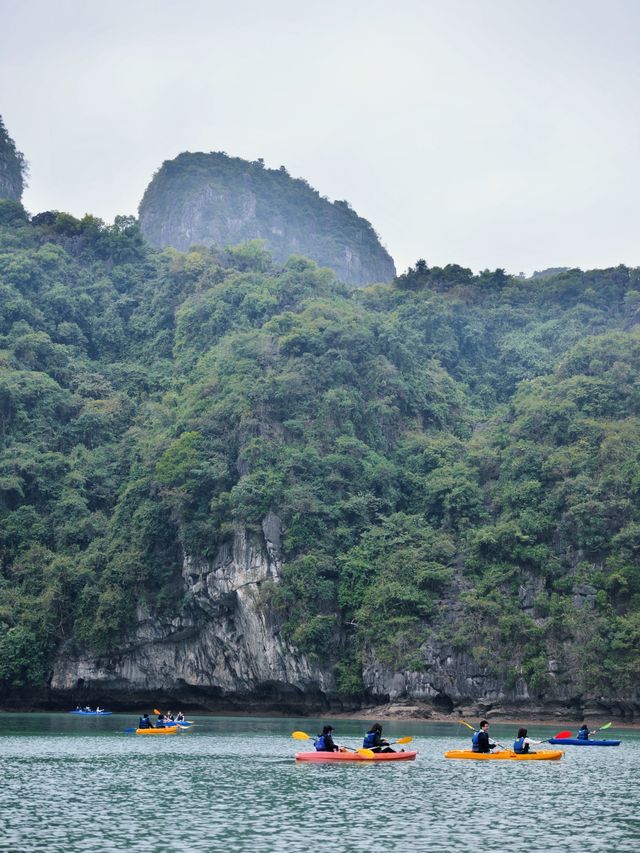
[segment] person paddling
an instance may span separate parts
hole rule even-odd
[[[588,740],[591,734],[594,734],[596,730],[590,731],[588,725],[584,722],[583,722],[577,734],[577,738],[580,740]]]
[[[490,742],[488,733],[489,727],[489,722],[483,719],[480,723],[479,730],[475,732],[472,738],[472,751],[478,753],[489,753],[494,751],[497,745],[498,744]]]
[[[179,711],[176,716],[175,721],[180,723],[185,721],[184,714],[180,711]]]
[[[165,728],[165,714],[161,713],[157,715],[157,717],[155,727],[156,728]]]
[[[148,713],[147,713],[140,717],[139,722],[138,728],[143,729],[154,728],[153,724],[152,724]]]
[[[315,749],[319,752],[337,752],[341,749],[333,742],[332,732],[334,731],[333,727],[329,725],[324,725],[322,732],[315,741]]]
[[[382,725],[376,722],[367,733],[363,741],[363,748],[370,749],[375,753],[394,753],[395,751],[390,746],[388,742],[382,738]]]
[[[513,745],[513,751],[517,754],[535,754],[535,751],[530,750],[530,745],[538,745],[543,742],[530,739],[527,735],[527,729],[522,727],[518,729],[518,733]]]

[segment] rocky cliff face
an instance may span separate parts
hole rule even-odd
[[[291,178],[283,167],[278,170],[265,169],[261,163],[252,163],[220,153],[183,153],[173,160],[165,162],[148,187],[139,208],[141,229],[150,244],[160,248],[170,246],[185,251],[193,244],[227,246],[254,239],[264,239],[275,260],[281,263],[292,254],[302,254],[335,271],[339,279],[354,286],[389,281],[396,275],[393,260],[380,243],[370,223],[356,214],[346,202],[329,202],[302,180]]]
[[[185,603],[180,614],[168,619],[140,608],[136,624],[120,647],[103,656],[75,653],[69,648],[62,648],[50,681],[47,704],[66,707],[75,702],[99,702],[115,709],[156,703],[168,707],[198,707],[216,711],[273,712],[299,714],[372,708],[374,716],[430,717],[436,715],[468,715],[572,719],[601,714],[633,722],[640,709],[640,697],[637,693],[622,699],[585,694],[576,685],[576,674],[550,659],[551,686],[543,696],[531,691],[523,678],[511,684],[507,674],[478,664],[471,656],[433,638],[422,647],[420,669],[392,668],[369,653],[363,668],[364,694],[350,698],[338,695],[332,671],[309,661],[283,639],[278,622],[261,604],[260,589],[263,582],[279,580],[280,520],[271,513],[264,521],[262,538],[238,530],[232,543],[221,548],[213,562],[191,557],[184,558],[182,578]],[[456,605],[453,601],[443,617],[456,620]],[[589,590],[581,587],[576,593],[588,607]],[[527,606],[526,589],[521,604]]]
[[[186,556],[183,565],[184,606],[181,613],[170,619],[139,609],[136,625],[120,647],[103,656],[76,654],[69,648],[61,650],[50,683],[50,701],[65,704],[75,700],[109,702],[111,707],[126,707],[147,702],[242,711],[265,710],[300,712],[306,708],[327,707],[335,690],[331,674],[315,666],[289,646],[280,633],[280,627],[260,605],[260,586],[266,581],[277,581],[281,523],[271,514],[264,521],[262,538],[251,537],[244,531],[237,532],[231,545],[222,547],[212,563]]]
[[[468,655],[445,645],[435,643],[426,645],[422,650],[424,664],[420,671],[389,668],[371,656],[363,671],[363,679],[369,695],[386,704],[376,709],[376,715],[383,716],[387,713],[403,716],[428,717],[434,714],[451,714],[465,716],[491,716],[529,719],[555,717],[566,720],[580,719],[586,716],[604,715],[630,722],[637,719],[640,708],[640,694],[636,692],[624,698],[582,692],[576,684],[575,676],[559,667],[557,661],[549,660],[549,671],[553,684],[543,695],[532,692],[523,678],[510,685],[506,673],[492,673],[489,668],[481,666]]]
[[[24,176],[26,169],[24,157],[17,149],[13,140],[9,134],[0,115],[0,199],[6,199],[20,201],[24,187]]]

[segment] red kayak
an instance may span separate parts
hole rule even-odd
[[[315,752],[303,752],[294,754],[296,761],[322,762],[331,761],[371,762],[386,761],[406,761],[415,760],[418,751],[410,751],[390,753],[375,753],[371,756],[362,755],[355,752]]]

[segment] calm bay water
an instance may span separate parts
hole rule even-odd
[[[304,742],[291,740],[290,732],[297,729],[316,734],[320,720],[192,717],[198,725],[187,733],[164,737],[140,737],[121,731],[137,722],[137,716],[115,715],[109,718],[79,718],[62,714],[1,714],[0,719],[0,850],[13,852],[138,851],[150,852],[215,851],[266,853],[281,851],[432,851],[464,853],[472,851],[574,851],[578,853],[640,851],[639,784],[640,732],[614,729],[606,734],[624,739],[619,748],[568,748],[561,762],[492,762],[446,761],[443,756],[445,749],[465,747],[470,741],[459,725],[388,722],[384,726],[386,736],[412,735],[419,754],[416,761],[382,765],[296,764],[293,752],[306,749]],[[367,723],[352,720],[335,722],[337,742],[358,746]],[[507,743],[515,734],[515,725],[492,725],[491,735]],[[530,726],[530,736],[550,736],[565,726],[544,727]]]

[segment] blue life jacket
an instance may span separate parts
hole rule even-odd
[[[150,726],[150,721],[148,718],[140,717],[139,720],[139,728],[149,728]]]
[[[327,747],[325,742],[324,735],[319,735],[315,742],[315,747],[316,751],[327,751]]]
[[[479,738],[480,731],[478,731],[473,733],[472,740],[472,751],[475,752],[479,752],[479,742],[478,738]]]
[[[368,732],[365,736],[363,743],[363,748],[371,749],[376,747],[376,732]]]
[[[578,731],[577,738],[583,740],[588,740],[589,736],[589,730],[585,728],[582,728]]]
[[[523,754],[528,752],[528,744],[524,744],[525,736],[518,738],[514,741],[513,751],[518,754]]]

